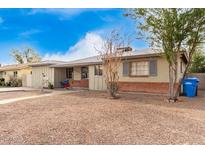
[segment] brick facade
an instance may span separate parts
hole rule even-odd
[[[89,86],[89,80],[85,80],[87,79],[83,80],[71,80],[70,83],[71,87],[79,87],[88,88]]]
[[[164,94],[168,93],[168,91],[169,83],[161,83],[157,82],[159,83],[151,82],[120,82],[119,85],[119,89],[120,91],[139,92],[155,93],[159,93]]]

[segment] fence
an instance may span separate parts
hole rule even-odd
[[[190,73],[185,76],[190,77],[196,77],[200,80],[199,84],[199,88],[198,86],[199,90],[205,90],[205,73]]]

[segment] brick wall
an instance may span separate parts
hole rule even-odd
[[[87,80],[71,80],[70,83],[71,87],[79,87],[88,88],[89,86],[89,81]]]
[[[159,93],[166,94],[168,93],[168,89],[169,85],[168,83],[156,83],[152,82],[154,83],[148,82],[120,82],[119,85],[119,90],[122,91],[139,92],[155,93]]]

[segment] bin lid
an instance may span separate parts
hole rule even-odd
[[[192,85],[194,83],[188,82],[183,83],[186,85]]]
[[[184,79],[187,80],[191,80],[198,81],[199,83],[199,79],[196,77],[188,77]]]

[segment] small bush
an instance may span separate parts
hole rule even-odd
[[[48,89],[54,89],[54,85],[53,84],[49,82],[48,87]]]
[[[0,78],[0,82],[5,82],[5,79],[4,78]]]
[[[21,87],[22,85],[22,80],[18,78],[15,78],[11,77],[9,81],[8,86],[15,87]]]
[[[0,78],[0,86],[5,86],[5,79],[4,78]]]
[[[11,83],[10,82],[6,82],[5,85],[6,87],[10,87],[11,85]]]

